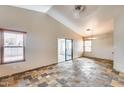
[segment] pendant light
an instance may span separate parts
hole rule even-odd
[[[90,32],[90,37],[86,38],[90,40],[95,40],[97,38],[93,36],[95,35],[94,34],[92,29],[86,29],[87,32]]]

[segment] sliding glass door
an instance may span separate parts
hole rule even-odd
[[[58,39],[58,62],[62,62],[65,61],[65,39]]]
[[[68,60],[72,60],[73,53],[71,52],[73,52],[72,48],[73,44],[72,46],[73,41],[68,39],[65,40],[65,47],[66,45],[65,49],[66,47],[65,56],[65,60],[67,61]]]
[[[58,39],[58,62],[61,62],[71,60],[73,59],[73,40],[67,39]]]

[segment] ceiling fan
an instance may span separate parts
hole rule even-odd
[[[83,5],[75,5],[74,8],[74,16],[75,18],[79,18],[82,12],[84,12],[84,11],[86,7]]]

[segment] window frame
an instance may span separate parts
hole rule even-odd
[[[25,45],[26,37],[25,36],[27,32],[15,30],[8,29],[0,28],[1,38],[0,36],[1,42],[1,46],[0,44],[1,49],[1,53],[0,51],[1,56],[1,60],[0,65],[4,64],[8,64],[21,62],[25,62],[26,61],[25,57],[26,59],[25,54]],[[23,51],[23,59],[21,60],[17,60],[4,62],[4,47],[5,49],[4,42],[4,32],[8,32],[12,33],[10,32],[15,33],[19,33],[23,34],[23,47],[22,45]],[[17,47],[19,46],[14,46]],[[13,47],[13,46],[12,45],[12,47]]]
[[[92,40],[90,39],[84,39],[84,52],[91,53],[92,51]],[[86,45],[85,43],[86,41],[90,41],[91,43],[91,45],[89,46]],[[91,51],[86,51],[86,47],[89,47],[91,48]]]

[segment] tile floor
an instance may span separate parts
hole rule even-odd
[[[119,73],[112,70],[112,62],[111,62],[107,60],[93,59],[83,58],[79,58],[72,61],[71,61],[60,63],[56,65],[52,65],[47,67],[40,68],[36,70],[22,73],[23,74],[18,74],[8,77],[9,78],[0,79],[0,86],[3,87],[123,87],[124,85],[124,75],[123,73]]]

